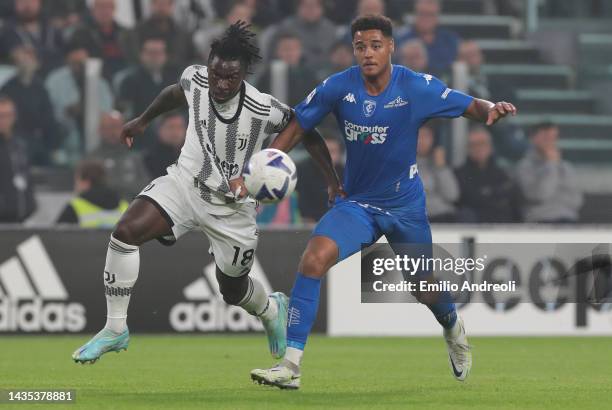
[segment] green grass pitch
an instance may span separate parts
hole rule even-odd
[[[302,388],[298,391],[285,391],[253,384],[249,377],[249,369],[274,364],[267,353],[263,336],[151,336],[134,334],[127,352],[106,354],[94,365],[75,364],[70,357],[73,350],[88,339],[84,336],[28,337],[0,337],[0,389],[76,389],[78,401],[73,405],[42,404],[37,406],[0,404],[0,410],[11,408],[92,409],[292,409],[296,408],[397,409],[600,409],[609,407],[612,394],[612,350],[609,338],[472,338],[474,363],[470,377],[466,383],[455,382],[449,370],[443,338],[339,338],[313,337],[309,342],[303,366]]]

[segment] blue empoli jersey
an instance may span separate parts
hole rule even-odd
[[[359,67],[355,66],[332,76],[319,85],[295,110],[298,122],[304,130],[313,129],[330,111],[334,113],[345,142],[347,154],[344,181],[344,187],[349,199],[390,209],[415,205],[425,206],[422,200],[424,193],[416,165],[416,151],[418,130],[425,121],[432,118],[461,116],[472,102],[472,97],[448,88],[444,83],[428,74],[416,73],[405,67],[394,64],[391,80],[384,92],[377,96],[367,94]]]

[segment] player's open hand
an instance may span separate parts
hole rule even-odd
[[[244,179],[241,175],[240,177],[229,181],[230,187],[231,192],[233,193],[236,200],[240,200],[243,199],[249,194],[247,189],[244,183]]]
[[[342,184],[338,183],[334,183],[328,186],[328,205],[331,206],[334,204],[336,197],[340,196],[341,198],[345,198],[347,195],[343,188]]]
[[[516,116],[517,112],[516,108],[513,104],[505,102],[497,102],[494,106],[490,108],[488,112],[488,116],[486,124],[488,126],[494,125],[498,121],[503,118],[509,115]]]
[[[147,124],[143,122],[141,118],[137,117],[124,125],[120,136],[121,142],[129,148],[133,146],[135,137],[142,134],[145,130],[147,128]]]

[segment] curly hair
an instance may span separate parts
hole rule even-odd
[[[262,58],[259,54],[259,48],[252,42],[256,34],[250,30],[251,25],[240,20],[228,27],[223,36],[214,40],[211,45],[211,49],[209,57],[209,63],[216,56],[224,60],[240,60],[244,69],[248,72],[253,65]]]

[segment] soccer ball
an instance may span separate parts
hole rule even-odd
[[[243,175],[245,185],[251,196],[262,203],[271,203],[278,202],[291,195],[295,188],[297,180],[297,172],[295,164],[287,154],[277,149],[263,149],[252,156],[244,170]]]

